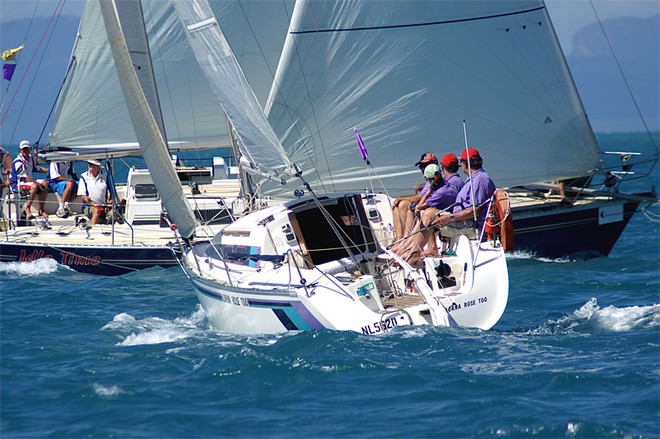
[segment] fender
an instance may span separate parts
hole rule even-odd
[[[497,189],[494,194],[493,203],[491,207],[491,211],[486,222],[486,230],[489,240],[494,239],[494,235],[499,235],[503,247],[505,251],[510,251],[514,249],[513,221],[508,194],[505,190]]]

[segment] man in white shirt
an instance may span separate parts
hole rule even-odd
[[[51,192],[56,192],[61,196],[59,206],[55,214],[61,218],[67,218],[70,214],[69,201],[73,201],[76,195],[76,181],[77,177],[74,170],[71,162],[51,162],[47,178]]]
[[[44,167],[37,167],[35,159],[31,152],[31,147],[28,140],[23,140],[20,144],[19,154],[13,162],[12,166],[11,181],[12,189],[18,193],[23,185],[26,190],[29,186],[29,199],[24,208],[25,209],[26,219],[35,219],[31,211],[31,207],[35,198],[39,195],[39,206],[38,215],[47,218],[45,210],[45,202],[48,191],[48,184],[44,181],[38,181],[33,178],[32,172],[41,172],[45,173],[49,170]]]
[[[80,176],[77,194],[82,197],[83,205],[83,211],[91,220],[91,224],[94,225],[106,220],[111,211],[112,200],[110,198],[107,181],[107,176],[105,172],[101,170],[101,163],[97,160],[87,160],[88,170]]]

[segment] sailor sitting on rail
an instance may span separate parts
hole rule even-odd
[[[484,225],[488,209],[488,202],[496,190],[496,186],[482,167],[483,161],[478,150],[474,148],[469,148],[461,153],[461,159],[462,171],[469,177],[456,197],[452,212],[422,212],[421,224],[427,226],[422,228],[420,232],[410,238],[410,244],[400,253],[410,263],[417,263],[421,258],[421,248],[431,235],[433,226],[439,228],[440,234],[446,237],[465,235],[472,239],[477,238],[479,231]]]
[[[88,167],[88,171],[81,174],[78,189],[78,195],[81,196],[83,203],[83,211],[91,220],[91,224],[94,225],[106,221],[106,218],[110,216],[112,201],[109,193],[106,173],[101,168],[101,163],[97,160],[87,160]]]

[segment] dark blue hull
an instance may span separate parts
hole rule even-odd
[[[639,201],[628,201],[614,200],[614,201],[586,206],[562,207],[557,206],[544,209],[534,208],[513,210],[513,218],[515,250],[528,251],[540,257],[556,258],[565,257],[590,258],[608,255],[639,205]]]
[[[165,268],[178,265],[174,252],[169,246],[88,246],[78,245],[72,246],[60,245],[53,247],[43,244],[14,243],[0,242],[0,262],[29,262],[43,258],[51,258],[60,264],[65,265],[76,271],[90,274],[110,276],[125,274],[137,270],[160,266]]]

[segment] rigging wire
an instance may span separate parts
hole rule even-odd
[[[267,61],[266,55],[254,30],[241,1],[238,4],[244,17],[248,27],[253,37],[270,75],[272,86],[275,90],[277,95],[283,100],[283,105],[292,121],[296,120],[292,107],[288,105],[284,96],[280,91],[279,85],[275,80],[275,75]],[[326,183],[319,174],[316,166],[312,166],[310,170],[316,175],[317,184],[321,186],[326,193],[329,190],[325,187]],[[305,154],[310,163],[315,163],[315,154],[309,150],[309,146],[307,142],[302,142]],[[296,131],[298,139],[303,139],[307,137],[300,130],[299,124],[295,123],[290,127]],[[282,1],[286,16],[290,19],[293,13],[287,7],[287,3]],[[328,168],[330,183],[333,187],[332,191],[335,191],[332,172]],[[320,133],[320,130],[317,118],[314,115],[314,119],[317,129],[316,133]],[[300,61],[300,56],[298,52],[297,46],[294,39],[294,46],[296,55]],[[310,89],[307,85],[306,79],[303,74],[305,88]],[[310,101],[310,108],[314,111],[314,107]],[[320,147],[324,154],[325,156],[325,147]],[[326,165],[329,163],[326,155]],[[311,95],[307,92],[307,98]],[[320,142],[323,143],[322,137]],[[313,134],[308,137],[313,137]]]
[[[645,119],[643,116],[636,99],[628,82],[610,41],[608,37],[599,15],[598,14],[594,5],[593,0],[588,0],[595,15],[609,49],[629,94],[644,127],[656,151],[658,150],[658,145],[651,134]]]
[[[40,2],[40,0],[38,0],[36,3],[31,16],[30,21],[22,39],[22,46],[25,42],[29,33]],[[3,94],[2,100],[0,104],[0,113],[4,106],[5,101],[9,91],[9,89],[12,83],[10,79],[7,84],[7,85]],[[18,65],[18,60],[21,56],[21,50],[16,55],[15,61]],[[17,89],[16,93],[19,91]],[[1,122],[0,125],[1,127]],[[13,137],[13,132],[12,135]]]
[[[41,131],[37,140],[37,143],[39,143],[42,137],[55,108],[65,84],[71,70],[74,64],[75,60],[75,56],[72,56],[61,84],[59,88],[58,92],[54,100],[43,127]]]
[[[24,80],[26,77],[35,58],[39,51],[55,17],[58,9],[62,10],[60,6],[64,0],[59,0],[52,15],[51,16],[47,25],[43,32],[39,41],[32,56],[29,61],[28,64],[10,101],[7,109],[4,114],[0,120],[0,127],[2,127],[5,119],[11,108],[14,101],[20,90]],[[36,5],[35,7],[35,11],[28,27],[28,32],[33,20],[36,13]]]

